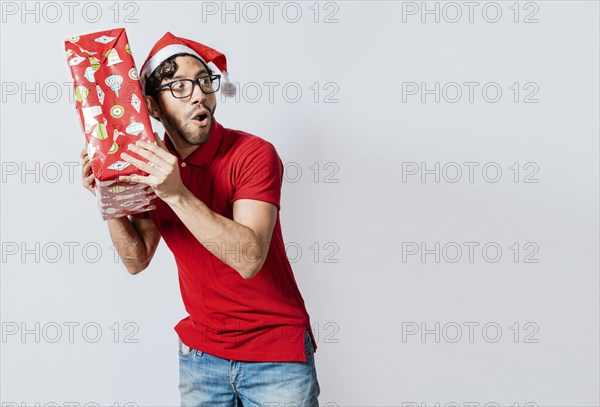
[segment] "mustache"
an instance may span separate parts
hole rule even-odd
[[[195,117],[199,112],[201,110],[206,110],[209,114],[211,118],[215,112],[209,108],[209,106],[202,104],[199,105],[203,108],[202,109],[196,108],[192,111],[187,114],[186,114],[185,118],[188,119]]]

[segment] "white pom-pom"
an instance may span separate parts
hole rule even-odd
[[[221,87],[221,91],[223,95],[227,97],[231,97],[235,96],[236,92],[236,88],[235,84],[230,82],[228,73],[223,71],[222,73],[224,81],[223,82]]]

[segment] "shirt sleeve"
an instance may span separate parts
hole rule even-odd
[[[239,159],[235,167],[233,202],[239,199],[252,199],[267,202],[273,204],[280,211],[280,200],[283,175],[283,164],[276,150],[272,144],[264,140],[260,139],[246,145],[240,152]]]

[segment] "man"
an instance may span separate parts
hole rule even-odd
[[[149,114],[162,123],[166,131],[164,142],[156,135],[157,145],[139,141],[130,149],[144,160],[139,160],[124,152],[120,158],[139,167],[148,176],[123,176],[122,180],[149,185],[157,196],[155,210],[107,221],[111,237],[123,262],[132,275],[148,268],[161,236],[175,256],[183,301],[189,316],[174,327],[180,338],[180,389],[182,406],[318,406],[319,387],[314,362],[315,343],[309,317],[286,256],[279,218],[283,165],[275,149],[268,141],[244,132],[225,128],[215,120],[216,92],[220,86],[220,76],[214,74],[207,64],[211,61],[226,76],[226,60],[224,55],[199,43],[166,33],[155,45],[142,68],[140,77]],[[82,153],[84,186],[93,191],[93,177],[85,149]]]

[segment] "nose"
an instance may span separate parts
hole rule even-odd
[[[192,93],[190,97],[190,99],[193,104],[197,104],[198,103],[203,104],[206,100],[207,94],[204,93],[201,88],[199,83],[197,81],[193,83]]]

